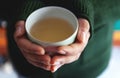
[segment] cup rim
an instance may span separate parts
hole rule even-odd
[[[65,8],[58,6],[47,6],[45,7],[44,7],[37,9],[30,14],[26,20],[26,22],[28,22],[27,21],[30,17],[30,16],[39,10],[47,8],[58,8],[63,9],[70,13],[74,18],[77,26],[76,27],[73,33],[67,38],[66,39],[55,42],[43,41],[38,39],[31,35],[27,28],[27,23],[26,23],[25,24],[25,28],[27,32],[28,36],[32,41],[41,45],[44,44],[46,45],[46,43],[49,47],[49,45],[53,45],[54,46],[55,44],[55,47],[58,43],[60,46],[60,43],[63,43],[65,42],[71,38],[73,37],[71,36],[77,35],[78,27],[79,25],[77,17],[73,14],[74,13],[69,10]],[[66,43],[65,45],[67,45]],[[72,43],[72,42],[71,41],[71,43]],[[63,44],[61,44],[61,45],[62,45]]]

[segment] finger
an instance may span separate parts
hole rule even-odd
[[[25,29],[24,26],[25,22],[24,21],[20,21],[16,23],[16,30],[14,36],[16,42],[19,46],[25,50],[27,50],[24,52],[30,52],[40,54],[44,54],[45,53],[43,48],[38,45],[37,45],[33,43],[26,39],[28,38],[24,37],[25,33]]]
[[[38,56],[36,55],[32,55],[28,54],[30,55],[26,55],[26,58],[32,61],[42,63],[46,65],[50,65],[51,58],[49,57],[51,56],[45,55]]]
[[[32,55],[28,54],[24,54],[26,53],[23,54],[28,62],[35,66],[40,68],[44,68],[46,70],[47,69],[48,70],[49,69],[50,71],[50,62],[51,58],[47,55],[41,56],[30,54]]]
[[[63,54],[64,52],[64,55],[75,55],[79,53],[81,50],[82,52],[82,48],[83,46],[79,43],[76,43],[72,44],[68,46],[63,46],[59,47],[58,53],[62,54],[61,53]]]
[[[85,19],[80,18],[79,20],[78,18],[79,26],[79,30],[84,32],[88,32],[90,28],[89,22]]]
[[[86,34],[85,42],[79,43],[81,42],[77,41],[74,43],[68,46],[63,46],[59,47],[58,53],[63,54],[64,53],[66,55],[75,55],[82,52],[86,46],[88,42],[90,35],[89,31],[87,35]]]
[[[25,22],[23,21],[18,21],[15,26],[16,30],[14,36],[16,38],[20,37],[25,34]]]
[[[18,40],[17,43],[25,52],[32,54],[44,55],[45,53],[44,48],[39,45],[35,44],[31,42],[27,39],[26,38],[22,38]]]
[[[52,68],[51,67],[50,65],[47,65],[43,63],[33,61],[29,60],[27,61],[34,66],[41,68],[45,70],[49,70],[48,71]]]
[[[82,52],[86,46],[88,42],[88,37],[86,37],[85,40],[85,42],[79,42],[79,40],[78,40],[74,43],[70,45],[66,46],[63,46],[59,47],[58,52],[59,53],[64,53],[66,55],[75,55]],[[86,36],[88,36],[87,34]]]
[[[58,56],[54,56],[51,61],[51,65],[61,65],[59,64],[63,65],[65,64],[72,63],[74,61],[75,61],[79,58],[80,54],[81,53],[77,54],[76,56],[61,56],[63,55]]]
[[[25,52],[32,54],[44,55],[45,53],[44,49],[40,46],[31,42],[25,38],[19,38],[16,42],[17,44],[20,48],[21,49]]]
[[[51,66],[52,64],[51,68],[51,72],[55,72],[57,70],[62,66],[65,64],[71,63],[77,60],[78,60],[78,59],[80,55],[79,53],[78,55],[74,56],[55,56],[51,61]]]
[[[64,66],[61,64],[57,65],[52,65],[50,69],[51,72],[53,73],[58,70],[61,66]]]
[[[77,38],[79,41],[84,43],[86,40],[86,36],[89,31],[90,27],[89,22],[85,19],[78,19],[79,23],[79,26]]]

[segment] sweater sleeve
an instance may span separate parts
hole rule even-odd
[[[42,2],[38,0],[33,0],[35,1],[31,0],[27,0],[23,5],[21,8],[20,14],[18,18],[20,20],[26,20],[27,18],[30,14],[31,13],[35,10],[43,6],[43,3]]]

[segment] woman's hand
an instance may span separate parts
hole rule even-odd
[[[71,63],[77,60],[78,60],[78,59],[80,56],[82,52],[85,48],[88,42],[90,36],[90,32],[89,31],[90,27],[89,23],[86,19],[82,19],[82,18],[78,20],[79,22],[79,29],[77,37],[75,43],[72,44],[67,46],[62,46],[56,49],[55,49],[48,48],[50,53],[52,50],[57,52],[58,54],[59,55],[55,55],[52,59],[51,62],[52,66],[51,67],[51,71],[54,72],[63,65],[66,64]]]
[[[38,67],[42,68],[46,70],[50,70],[51,67],[50,64],[51,59],[49,55],[47,54],[45,54],[45,52],[44,48],[39,45],[33,43],[27,39],[25,33],[26,35],[25,28],[25,22],[23,21],[18,21],[16,24],[16,30],[14,36],[14,38],[19,48],[24,56],[28,62],[37,67]]]
[[[71,63],[77,60],[80,56],[82,52],[86,46],[88,42],[90,35],[89,28],[90,30],[89,22],[85,19],[80,19],[78,20],[79,22],[79,29],[77,37],[75,43],[72,44],[67,46],[53,47],[44,47],[44,48],[41,46],[33,43],[26,38],[25,33],[26,35],[25,30],[25,24],[24,26],[25,22],[23,21],[21,21],[17,22],[16,27],[16,31],[14,35],[15,40],[22,53],[27,60],[28,62],[37,67],[38,67],[42,68],[46,70],[51,70],[49,71],[54,72],[59,68],[65,64]],[[49,52],[54,52],[52,58]]]

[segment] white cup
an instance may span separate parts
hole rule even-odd
[[[70,11],[62,7],[54,6],[47,6],[49,7],[44,7],[36,10],[29,15],[26,21],[25,28],[27,32],[28,38],[32,41],[43,46],[59,46],[68,45],[74,42],[75,39],[78,31],[78,25],[79,27],[78,21],[75,15]],[[41,19],[48,18],[50,17],[54,17],[63,19],[67,21],[71,24],[72,24],[74,31],[72,35],[66,39],[62,40],[63,41],[53,42],[46,42],[39,40],[35,38],[30,34],[30,30],[31,28],[35,23]]]

